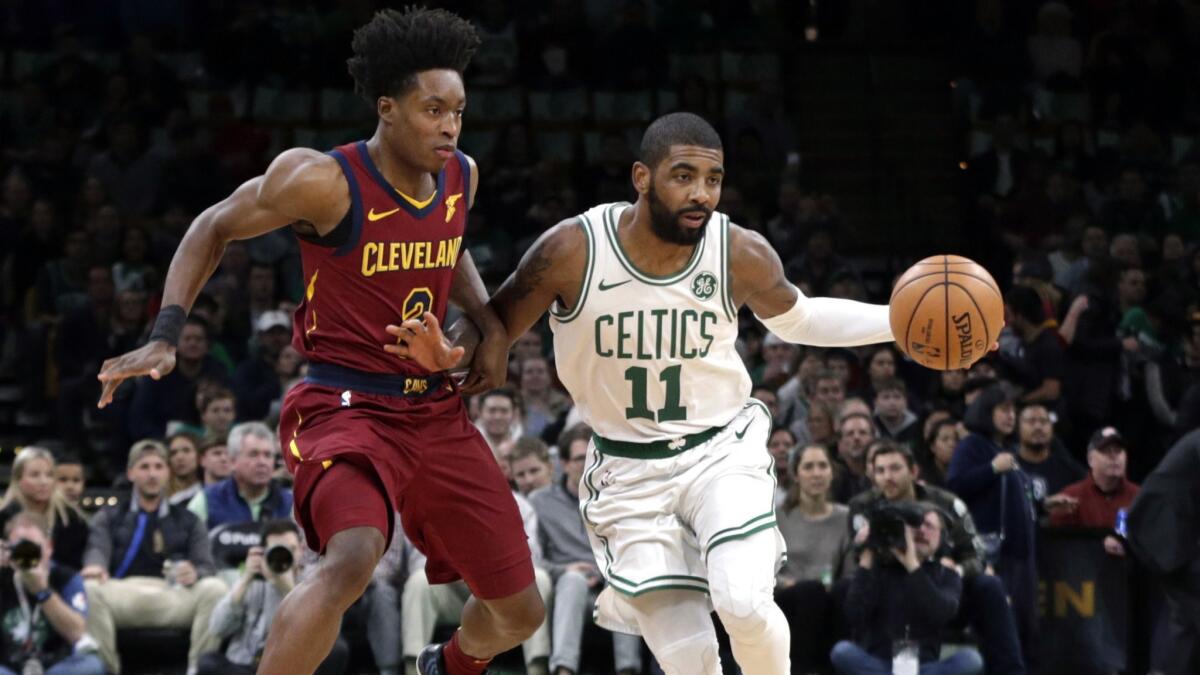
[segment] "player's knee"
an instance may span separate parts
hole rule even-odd
[[[487,601],[488,608],[495,614],[498,623],[504,632],[522,641],[531,635],[544,623],[546,616],[546,608],[541,596],[533,585],[514,595],[497,601]]]
[[[715,675],[720,672],[720,662],[718,654],[718,645],[708,633],[700,632],[669,644],[658,646],[654,651],[657,660],[665,675]]]
[[[775,607],[773,596],[750,588],[740,588],[735,585],[721,588],[710,587],[713,605],[727,631],[733,636],[751,636],[764,634],[769,622],[769,612]]]
[[[326,549],[325,557],[319,569],[320,583],[331,595],[347,604],[358,598],[370,583],[376,566],[383,552],[384,542],[382,535],[372,528],[358,528],[357,531],[340,532],[331,539]]]

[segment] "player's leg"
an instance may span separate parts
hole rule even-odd
[[[708,559],[709,570],[708,577],[713,604],[730,638],[735,659],[746,675],[787,675],[790,671],[790,630],[785,616],[774,600],[775,570],[780,555],[776,529],[768,528],[742,539],[732,540],[711,550]]]
[[[627,603],[626,613],[635,619],[644,639],[665,675],[718,675],[722,672],[717,638],[706,597],[701,593],[689,590],[662,589],[649,592],[636,597],[614,596],[616,603]],[[752,675],[754,671],[747,671],[747,675]]]
[[[682,507],[690,518],[705,557],[709,590],[712,602],[731,640],[735,660],[747,675],[787,675],[789,671],[790,631],[785,617],[774,600],[775,576],[783,550],[782,539],[775,524],[773,460],[765,448],[771,418],[762,404],[751,401],[713,441],[699,477],[687,485]]]
[[[324,546],[324,554],[316,569],[287,595],[277,610],[258,671],[259,675],[292,675],[313,673],[331,650],[339,634],[343,614],[361,595],[371,580],[376,565],[386,549],[392,509],[376,476],[350,462],[337,461],[322,474],[310,491],[300,516]],[[306,465],[303,470],[320,470]]]

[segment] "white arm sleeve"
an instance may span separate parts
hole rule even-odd
[[[797,289],[797,300],[791,309],[779,315],[766,319],[757,317],[770,331],[788,342],[823,347],[847,347],[894,341],[889,320],[889,309],[887,305],[877,305],[848,300],[831,298],[808,298]]]

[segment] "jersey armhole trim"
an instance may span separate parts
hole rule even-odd
[[[471,193],[471,184],[472,174],[470,164],[465,154],[459,150],[454,150],[460,166],[463,183],[464,196],[468,213],[466,215],[469,219],[469,211],[473,206],[473,196]]]
[[[595,243],[590,222],[585,214],[576,219],[585,235],[586,243],[585,253],[586,259],[584,272],[577,301],[572,308],[562,310],[560,301],[556,299],[549,309],[551,316],[560,323],[567,323],[578,317],[585,303],[592,280],[595,258]]]
[[[347,180],[352,202],[351,214],[352,224],[349,238],[334,251],[333,256],[338,257],[344,256],[358,246],[362,228],[362,201],[360,189],[355,174],[346,157],[340,150],[335,149],[328,153],[336,159]]]
[[[722,221],[720,229],[721,237],[721,256],[723,272],[722,304],[728,318],[732,322],[737,323],[737,313],[732,298],[732,278],[730,274],[730,257],[729,234],[730,222],[728,216],[722,215]]]

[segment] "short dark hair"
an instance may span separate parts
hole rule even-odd
[[[837,431],[840,436],[842,429],[847,421],[854,419],[861,419],[866,421],[873,434],[875,433],[875,429],[874,420],[867,414],[860,412],[853,412],[842,417],[837,423]]]
[[[514,411],[523,415],[524,411],[523,401],[519,393],[508,385],[492,389],[480,395],[479,402],[481,408],[485,405],[487,399],[497,396],[507,398],[513,406]]]
[[[355,91],[371,103],[383,96],[399,97],[415,84],[417,74],[427,70],[447,69],[462,73],[482,42],[474,26],[468,21],[446,10],[409,6],[402,10],[386,9],[377,12],[372,20],[355,31],[351,44],[354,55],[347,62],[349,72],[355,82]]]
[[[1045,319],[1045,310],[1041,298],[1035,290],[1026,286],[1013,286],[1006,295],[1005,300],[1015,315],[1023,318],[1033,325],[1040,325]]]
[[[899,444],[889,439],[877,439],[868,446],[867,455],[867,466],[873,466],[874,461],[879,455],[890,454],[898,454],[902,456],[910,470],[915,467],[915,457],[911,450],[905,445]]]
[[[290,533],[295,534],[298,538],[303,539],[299,526],[293,521],[289,519],[275,519],[267,521],[263,526],[261,533],[262,542],[265,544],[267,537]]]
[[[723,149],[721,139],[712,125],[698,115],[685,112],[677,112],[665,115],[654,121],[645,131],[640,146],[640,161],[652,169],[658,165],[669,153],[671,145],[697,146],[719,150]]]
[[[558,452],[561,459],[569,459],[570,446],[577,440],[582,440],[589,443],[594,431],[587,424],[579,423],[562,432],[557,441]]]
[[[882,380],[876,388],[876,395],[885,392],[898,392],[903,396],[907,396],[907,388],[905,382],[901,379],[897,377],[890,377]]]

